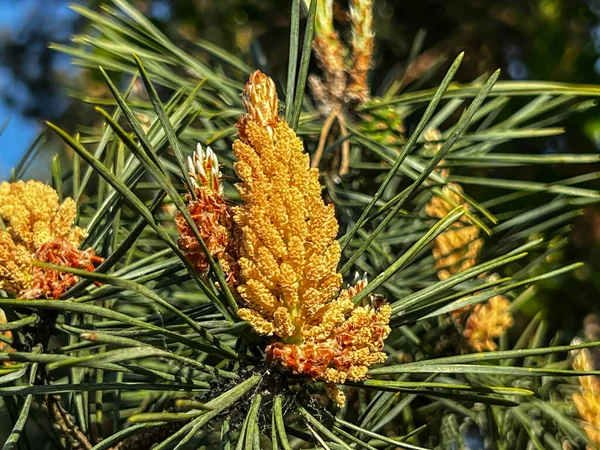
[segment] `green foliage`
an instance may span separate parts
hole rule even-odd
[[[73,8],[90,22],[91,33],[75,37],[73,47],[54,46],[74,58],[74,63],[101,72],[111,96],[106,98],[78,96],[95,106],[104,127],[81,130],[75,137],[53,124],[48,124],[74,152],[71,168],[54,162],[51,173],[55,189],[78,200],[79,223],[90,231],[84,245],[94,247],[106,260],[93,272],[63,268],[81,278],[60,300],[24,300],[2,296],[0,305],[10,319],[0,330],[13,330],[12,353],[0,353],[0,391],[13,430],[2,448],[41,448],[29,437],[31,423],[38,421],[49,442],[47,448],[116,449],[218,448],[251,450],[269,448],[385,449],[464,448],[473,423],[489,448],[561,448],[565,441],[580,447],[588,443],[570,400],[579,373],[568,368],[567,351],[598,345],[600,341],[569,345],[569,337],[559,334],[546,343],[547,325],[540,313],[514,337],[503,336],[499,352],[471,353],[447,313],[503,294],[512,299],[513,314],[525,309],[539,283],[578,269],[582,264],[561,262],[569,224],[584,206],[600,202],[600,192],[589,186],[599,173],[546,182],[495,177],[505,168],[598,163],[598,155],[538,155],[518,152],[519,140],[544,138],[565,132],[556,126],[564,117],[592,108],[600,87],[554,83],[497,81],[499,73],[465,86],[452,83],[463,57],[459,54],[437,89],[398,93],[395,87],[349,114],[350,173],[339,178],[333,160],[343,142],[330,138],[322,167],[325,194],[337,206],[345,261],[340,272],[367,272],[371,281],[355,299],[359,303],[374,293],[384,295],[393,307],[392,334],[386,342],[388,362],[371,370],[372,379],[343,386],[349,398],[345,408],[337,408],[325,397],[323,386],[268,365],[263,354],[266,340],[257,336],[235,314],[237,307],[218,262],[212,258],[184,204],[185,183],[191,184],[184,162],[198,141],[213,146],[230,177],[233,158],[230,145],[242,107],[240,93],[253,65],[209,43],[197,42],[189,53],[178,47],[125,0],[114,0],[97,12],[78,6]],[[303,39],[300,32],[300,2],[294,0],[284,114],[304,138],[307,151],[314,152],[324,120],[305,94],[316,1],[310,10]],[[481,262],[440,282],[429,249],[434,239],[465,215],[488,235]],[[179,249],[173,219],[174,210],[183,215],[205,250],[211,266],[208,278],[199,277]],[[433,195],[445,197],[442,187],[451,181],[465,186],[464,202],[437,223],[424,214],[424,207]],[[399,130],[370,131],[365,117],[390,118],[392,123],[417,123],[410,133],[397,140],[385,139]],[[13,179],[21,177],[44,143],[39,138],[15,169]],[[441,131],[439,152],[429,151],[422,133],[431,126]],[[501,279],[486,282],[477,277],[488,272],[500,272]],[[46,341],[35,342],[38,329],[45,329]],[[146,94],[133,87],[140,77]],[[450,175],[436,171],[442,160]],[[230,198],[236,198],[230,182],[225,186]]]

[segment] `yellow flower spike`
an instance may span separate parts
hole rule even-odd
[[[435,266],[438,271],[437,275],[440,280],[444,280],[455,274],[465,271],[476,265],[484,242],[480,236],[480,229],[471,222],[466,216],[462,216],[460,220],[456,222],[449,228],[434,239],[432,253],[435,259]],[[477,304],[474,308],[468,307],[460,308],[452,312],[452,318],[457,323],[461,323],[464,312],[471,311],[466,321],[463,334],[472,349],[480,352],[485,350],[494,351],[497,347],[494,339],[500,337],[513,323],[512,315],[509,310],[510,302],[505,296],[500,295],[491,298],[484,304]],[[449,182],[442,189],[443,197],[434,195],[426,206],[424,211],[431,217],[441,219],[447,215],[457,204],[470,208],[461,195],[463,191],[460,184]],[[424,148],[434,154],[441,149],[441,133],[436,128],[428,128],[424,134],[425,141]],[[446,178],[449,174],[449,169],[437,170]],[[494,273],[490,278],[498,276]]]
[[[346,380],[359,381],[367,377],[369,365],[385,361],[386,355],[382,351],[383,341],[391,331],[388,324],[391,313],[390,305],[354,307],[351,298],[366,285],[366,279],[349,289],[341,289],[343,277],[336,271],[342,251],[336,239],[338,226],[333,205],[325,205],[321,195],[318,170],[309,168],[309,159],[300,140],[286,122],[278,117],[278,101],[273,80],[258,71],[251,75],[243,96],[248,113],[238,121],[239,138],[232,146],[238,160],[233,167],[241,181],[237,186],[244,203],[232,210],[239,235],[239,284],[237,288],[240,304],[239,316],[250,323],[256,333],[274,336],[267,348],[267,360],[282,365],[295,373],[331,383],[342,383]],[[340,404],[343,394],[333,386],[328,386],[333,398]]]
[[[433,242],[433,253],[438,271],[438,277],[443,280],[454,274],[459,273],[472,267],[477,263],[477,259],[483,245],[483,239],[479,238],[480,230],[477,226],[473,225],[467,217],[463,216],[447,230],[439,235]],[[441,197],[434,196],[426,207],[425,212],[431,217],[441,219],[456,207]],[[449,183],[442,188],[442,193],[456,205],[466,205],[464,199],[456,192],[462,192],[461,186],[455,183]]]
[[[19,181],[12,183],[5,182],[0,184],[0,215],[7,224],[9,232],[16,242],[24,246],[30,251],[40,248],[44,244],[54,239],[65,239],[75,246],[80,245],[81,241],[87,236],[87,232],[81,228],[72,226],[76,216],[75,202],[68,197],[60,206],[58,195],[54,189],[40,182],[31,180],[27,182]]]
[[[433,253],[438,271],[438,277],[442,280],[446,279],[452,275],[468,269],[475,265],[483,244],[483,239],[479,238],[480,230],[477,226],[473,225],[467,217],[463,216],[447,230],[439,235],[433,242]],[[462,205],[469,209],[470,207],[461,196],[462,188],[458,183],[447,183],[442,189],[443,197],[434,195],[426,206],[425,211],[430,217],[442,219],[458,205]],[[429,152],[436,153],[443,145],[438,142],[441,138],[441,133],[436,128],[430,128],[425,131],[424,136],[426,142],[424,146]],[[449,174],[447,168],[438,171],[445,177]]]
[[[95,265],[103,260],[91,250],[84,251],[77,249],[87,234],[86,230],[72,225],[76,217],[76,205],[73,199],[68,198],[60,205],[58,195],[54,189],[40,182],[31,180],[27,182],[19,181],[12,183],[5,182],[0,184],[0,214],[7,228],[6,231],[0,231],[0,289],[24,298],[58,298],[70,287],[76,283],[77,279],[74,275],[33,266],[33,260],[93,271]]]
[[[15,244],[10,234],[7,232],[0,231],[0,289],[9,292],[19,294],[23,293],[31,286],[32,272],[32,268],[31,255],[25,246]]]
[[[248,114],[239,120],[240,139],[235,142],[233,148],[238,159],[235,169],[243,183],[239,186],[246,196],[244,204],[234,209],[234,217],[242,232],[240,253],[241,283],[238,291],[248,307],[261,313],[266,319],[273,321],[278,307],[285,306],[290,320],[280,311],[274,333],[279,336],[289,335],[289,321],[295,321],[296,333],[289,337],[292,341],[300,339],[299,331],[304,323],[310,321],[309,313],[332,301],[340,290],[341,278],[335,271],[340,257],[340,248],[335,239],[338,229],[332,205],[326,206],[321,197],[317,169],[309,169],[308,155],[303,152],[302,144],[288,124],[278,118],[278,102],[273,81],[265,75],[257,71],[250,77],[244,97]],[[258,273],[250,274],[249,267],[255,268]]]
[[[573,395],[572,400],[583,422],[582,427],[595,447],[600,447],[600,379],[595,376],[579,376],[580,392]],[[594,365],[591,353],[588,349],[580,349],[571,352],[575,355],[572,362],[573,369],[579,371],[590,371],[594,370]],[[577,338],[573,343],[580,343]],[[591,446],[586,447],[591,450]]]

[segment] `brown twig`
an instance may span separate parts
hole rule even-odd
[[[56,395],[49,395],[44,398],[43,407],[47,410],[48,414],[53,420],[53,425],[67,440],[70,446],[75,450],[90,450],[93,446],[83,432],[79,428],[70,414],[65,410],[60,401],[60,396]]]
[[[341,135],[341,139],[343,139],[341,152],[342,156],[341,161],[339,172],[338,171],[339,176],[344,176],[349,172],[350,158],[350,143],[348,139],[345,139],[348,134],[344,115],[339,112],[338,116],[338,122],[340,126]]]
[[[320,161],[322,157],[326,142],[326,140],[332,127],[334,122],[338,118],[339,110],[335,108],[329,115],[325,121],[322,128],[317,149],[313,157],[311,164],[311,168],[318,168]]]

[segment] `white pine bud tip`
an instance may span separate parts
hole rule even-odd
[[[197,143],[196,149],[196,153],[199,158],[202,159],[204,158],[204,152],[201,144],[199,143]]]
[[[204,161],[205,166],[208,170],[211,166],[213,161],[213,153],[210,147],[207,147],[205,152]]]
[[[195,162],[197,172],[201,177],[206,178],[206,172],[204,166],[204,160],[199,158],[197,158]]]

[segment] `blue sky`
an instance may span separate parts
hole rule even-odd
[[[10,118],[10,122],[0,137],[0,180],[5,180],[10,174],[10,170],[16,163],[25,150],[35,137],[40,128],[36,121],[21,117],[18,112],[11,109],[0,101],[0,125]],[[0,29],[6,30],[10,31],[21,27],[27,15],[27,13],[36,1],[33,0],[0,0]],[[3,85],[2,80],[0,80],[0,85]]]
[[[41,122],[21,116],[19,111],[8,106],[0,100],[0,125],[4,124],[6,120],[10,119],[9,124],[0,137],[0,181],[7,179],[11,169],[18,161],[21,156],[35,138],[41,129]],[[44,6],[54,8],[55,18],[74,14],[68,8],[68,2],[54,4],[50,4],[43,0],[0,0],[0,32],[5,33],[14,33],[23,28],[30,14]],[[5,71],[0,70],[0,89],[8,89],[15,88],[15,81],[11,79],[10,74]],[[70,32],[67,26],[63,31]],[[56,24],[60,23],[56,19]]]
[[[23,153],[34,139],[39,131],[40,126],[36,121],[24,118],[10,110],[5,105],[0,102],[0,123],[3,123],[10,118],[10,122],[0,137],[0,181],[6,180],[10,174],[10,169],[16,164]]]
[[[37,0],[0,0],[0,27],[4,28],[9,27],[21,27],[29,9],[34,6]]]
[[[0,0],[0,40],[3,34],[9,34],[13,38],[19,39],[19,32],[38,23],[41,16],[43,29],[53,41],[65,41],[74,33],[73,25],[76,14],[69,8],[69,4],[78,0]],[[18,106],[13,109],[0,101],[0,125],[10,118],[8,126],[0,136],[0,181],[7,179],[11,169],[44,126],[41,119],[35,120],[20,115]],[[19,79],[15,79],[12,72],[0,66],[0,91],[11,93],[14,101],[22,106],[36,101]],[[59,94],[39,100],[47,103],[51,110],[58,118],[67,106],[68,100],[64,94]],[[168,20],[171,12],[169,0],[154,0],[149,15],[162,20]],[[72,76],[75,69],[70,65],[70,57],[63,55],[53,60],[55,70],[64,71]],[[35,64],[35,54],[24,63],[30,60]],[[34,65],[29,70],[41,70]],[[44,20],[50,16],[50,20]]]

